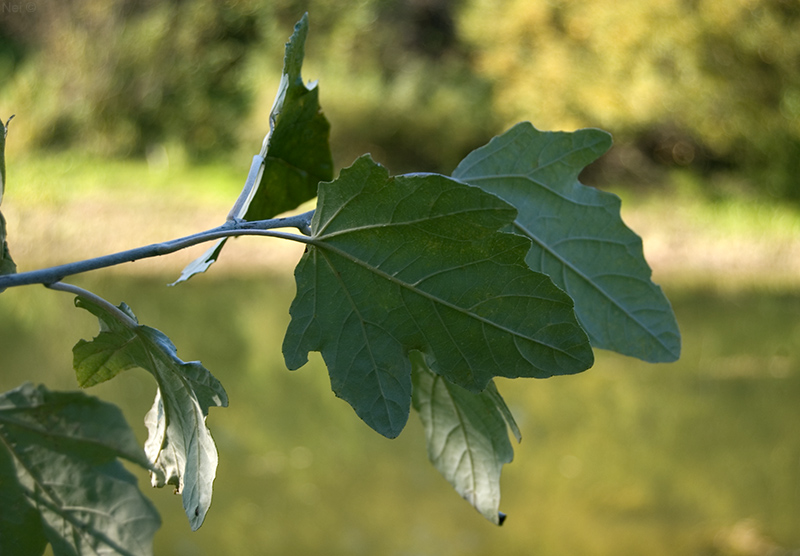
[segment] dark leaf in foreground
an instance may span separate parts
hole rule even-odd
[[[546,275],[531,271],[523,261],[531,243],[523,236],[497,231],[512,223],[517,211],[498,197],[437,174],[389,177],[385,169],[364,156],[334,182],[320,185],[319,204],[312,223],[312,235],[306,252],[295,271],[297,291],[283,348],[287,366],[293,370],[305,364],[308,351],[320,351],[329,369],[333,391],[350,403],[361,418],[383,435],[394,438],[406,424],[411,400],[411,366],[407,355],[410,350],[421,351],[430,370],[475,393],[483,390],[494,376],[541,378],[584,371],[594,362],[587,337],[575,319],[572,302]]]
[[[152,555],[153,535],[161,523],[155,509],[139,490],[134,476],[125,469],[118,458],[124,458],[145,468],[152,467],[117,407],[79,392],[61,393],[26,384],[18,388],[0,395],[0,512],[0,554],[22,556],[42,554],[46,543],[52,544],[54,555],[120,554],[134,556]]]

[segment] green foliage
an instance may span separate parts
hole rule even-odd
[[[308,21],[303,17],[286,47],[283,77],[270,116],[270,129],[241,194],[224,225],[184,238],[40,271],[0,276],[0,288],[40,282],[55,290],[77,293],[76,304],[98,318],[101,332],[91,341],[80,340],[73,349],[73,364],[80,387],[102,383],[135,366],[149,371],[157,382],[155,401],[144,419],[149,433],[143,452],[130,446],[130,436],[117,417],[70,411],[46,422],[77,436],[106,424],[124,446],[111,450],[106,436],[95,445],[20,433],[14,437],[15,414],[35,393],[29,385],[0,397],[0,429],[6,450],[0,452],[0,471],[21,485],[4,480],[0,488],[19,512],[0,511],[2,531],[23,523],[24,533],[12,538],[29,554],[40,554],[45,541],[35,524],[40,522],[56,554],[84,553],[102,541],[121,554],[147,554],[157,520],[114,458],[122,456],[150,469],[153,487],[176,486],[193,531],[202,525],[210,506],[218,452],[206,424],[209,407],[227,407],[227,396],[220,382],[198,362],[183,362],[166,334],[140,324],[127,304],[116,306],[90,292],[62,282],[66,276],[151,256],[159,256],[206,241],[222,240],[185,270],[179,281],[208,268],[227,237],[244,234],[273,236],[303,242],[307,248],[295,271],[297,291],[283,345],[286,366],[295,370],[306,363],[309,351],[320,351],[327,365],[334,394],[346,400],[370,427],[392,439],[404,429],[412,404],[421,416],[431,461],[460,494],[492,523],[501,524],[499,480],[502,466],[514,458],[507,428],[520,440],[514,418],[494,385],[493,377],[546,377],[578,373],[594,364],[593,345],[652,361],[674,361],[680,352],[680,338],[670,304],[652,281],[639,238],[620,221],[618,198],[586,188],[577,181],[578,172],[611,146],[606,132],[542,133],[523,123],[470,154],[450,177],[437,174],[391,175],[365,154],[333,181],[327,122],[320,112],[316,86],[306,87],[300,78]],[[96,485],[116,481],[127,486],[103,486],[100,493],[70,490],[65,471],[84,477],[93,472]],[[310,198],[316,191],[317,207],[312,213],[273,219],[268,218]],[[39,398],[88,403],[83,395],[38,392]],[[100,516],[82,521],[73,513],[88,506]],[[295,226],[303,236],[275,230]],[[35,415],[50,415],[37,400]],[[117,523],[118,514],[133,520],[131,525]]]
[[[460,38],[476,52],[475,66],[495,85],[491,107],[506,124],[529,118],[548,129],[573,129],[591,124],[615,129],[618,141],[640,149],[656,163],[681,166],[693,164],[701,171],[721,167],[744,173],[760,191],[799,198],[796,175],[800,137],[800,75],[795,69],[800,49],[800,11],[796,3],[767,0],[718,2],[703,0],[688,3],[681,0],[624,0],[620,2],[529,2],[525,0],[474,0],[467,3],[459,18]],[[639,174],[644,168],[629,157],[621,163]]]
[[[800,12],[794,2],[774,0],[696,0],[624,0],[617,2],[486,0],[403,2],[396,0],[365,0],[346,6],[331,0],[218,3],[207,0],[131,3],[124,0],[86,0],[82,2],[49,2],[46,9],[0,20],[0,68],[6,69],[0,99],[27,117],[17,139],[30,147],[69,146],[98,153],[145,153],[163,143],[180,144],[204,159],[242,144],[243,137],[262,134],[270,99],[256,93],[274,86],[271,54],[284,38],[282,27],[296,21],[299,6],[318,16],[313,68],[326,70],[325,109],[334,125],[335,156],[341,166],[367,151],[396,172],[427,170],[449,172],[467,152],[518,121],[531,120],[541,129],[572,130],[592,125],[614,130],[619,149],[606,166],[614,185],[621,175],[640,182],[648,169],[688,165],[698,172],[733,171],[761,192],[797,199],[796,178],[800,153],[800,77],[795,64],[800,51]]]
[[[57,148],[74,146],[103,155],[142,154],[159,143],[178,142],[200,159],[236,142],[238,125],[247,112],[250,100],[248,89],[242,86],[247,52],[262,36],[250,7],[207,1],[132,4],[117,0],[74,3],[50,2],[26,17],[3,19],[9,36],[23,46],[26,54],[17,65],[14,82],[5,83],[20,113],[29,114],[25,132],[32,143]]]
[[[155,509],[137,488],[136,481],[117,458],[122,458],[148,469],[151,465],[117,407],[80,393],[56,393],[41,386],[25,385],[0,395],[0,489],[4,503],[0,506],[0,548],[2,553],[24,556],[42,554],[47,543],[51,543],[55,556],[99,554],[151,555],[153,535],[161,522]]]

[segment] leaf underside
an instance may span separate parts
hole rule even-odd
[[[513,460],[513,449],[508,437],[507,425],[511,426],[518,439],[519,432],[508,408],[492,382],[484,391],[477,394],[466,390],[437,375],[428,369],[422,357],[416,352],[412,352],[411,357],[413,368],[413,405],[420,417],[425,431],[429,459],[456,491],[487,519],[499,526],[506,517],[499,512],[500,494],[500,478],[502,466]]]
[[[100,333],[91,341],[80,340],[73,349],[74,365],[79,384],[84,388],[104,381],[131,367],[140,367],[152,373],[159,385],[153,406],[144,419],[149,433],[144,451],[155,469],[151,474],[153,486],[161,487],[171,483],[182,495],[183,505],[193,531],[201,526],[210,505],[218,459],[216,447],[206,423],[209,407],[227,407],[227,395],[218,380],[198,362],[184,362],[178,358],[175,347],[163,333],[150,327],[139,325],[132,328],[123,324],[105,308],[79,296],[76,305],[93,313],[100,320]],[[135,322],[134,313],[124,304],[119,307]]]
[[[304,365],[309,351],[320,351],[327,365],[335,394],[349,402],[366,423],[387,437],[396,437],[407,422],[411,399],[411,367],[407,352],[418,349],[432,371],[473,392],[482,391],[494,376],[541,378],[584,371],[594,363],[587,337],[575,319],[572,302],[546,275],[531,271],[523,262],[530,245],[525,237],[498,231],[512,223],[516,210],[497,197],[437,174],[389,177],[387,171],[365,155],[333,182],[320,184],[318,208],[312,222],[312,238],[295,272],[298,293],[289,310],[292,318],[282,347],[287,365],[292,370]]]
[[[126,470],[117,458],[124,458],[145,468],[151,467],[118,408],[79,392],[61,393],[27,384],[0,395],[0,553],[18,556],[41,556],[47,543],[52,544],[54,554],[120,554],[134,556],[152,555],[153,536],[161,523],[153,504],[138,490],[135,477]]]
[[[518,215],[514,223],[514,231],[532,240],[532,247],[525,260],[532,269],[547,274],[574,299],[577,316],[595,347],[611,350],[650,362],[669,362],[679,358],[681,344],[679,330],[671,305],[659,287],[651,281],[651,270],[644,258],[641,239],[625,225],[620,216],[620,199],[615,195],[582,185],[577,179],[580,171],[611,147],[610,135],[598,129],[586,129],[573,132],[541,132],[525,121],[467,156],[453,172],[453,177],[494,193],[516,207]]]

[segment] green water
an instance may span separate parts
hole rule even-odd
[[[452,491],[427,461],[421,429],[414,413],[404,434],[392,441],[382,438],[360,422],[347,404],[332,395],[319,357],[297,372],[286,371],[279,351],[294,285],[286,278],[218,280],[206,275],[174,289],[162,286],[174,276],[161,279],[110,278],[79,282],[113,301],[129,303],[141,321],[169,334],[184,360],[200,360],[226,385],[231,407],[212,410],[208,421],[219,447],[220,463],[213,504],[202,529],[191,533],[177,495],[149,489],[147,474],[139,472],[140,482],[157,505],[165,523],[156,537],[156,555],[280,554],[369,555],[648,555],[781,554],[800,553],[800,292],[723,294],[709,291],[667,291],[673,301],[684,338],[684,355],[676,365],[649,365],[600,351],[596,367],[581,375],[546,380],[500,381],[499,386],[516,415],[524,436],[513,463],[504,468],[502,510],[510,516],[501,529],[486,522]],[[96,334],[96,321],[87,313],[73,308],[70,295],[34,287],[5,291],[0,299],[0,391],[29,380],[46,383],[50,388],[75,389],[70,350],[73,342]],[[135,430],[144,438],[143,416],[153,400],[154,384],[149,374],[135,369],[89,392],[121,405]]]

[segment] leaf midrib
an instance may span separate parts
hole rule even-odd
[[[632,321],[649,336],[655,339],[666,352],[671,353],[671,350],[659,336],[650,331],[646,325],[600,286],[568,260],[563,257],[554,250],[546,243],[524,226],[518,220],[514,220],[514,226],[521,231],[544,250],[568,269],[581,279],[587,283],[604,297],[614,306],[620,310]],[[626,275],[627,278],[636,280],[634,276]],[[567,285],[565,282],[565,289]]]
[[[387,401],[385,405],[387,409],[387,417],[391,420],[391,413],[388,408],[388,403],[389,399],[385,390],[383,382],[379,379],[377,371],[378,367],[372,346],[369,341],[365,325],[369,322],[361,314],[352,296],[350,291],[329,257],[325,256],[324,253],[320,253],[329,267],[336,279],[339,283],[341,288],[345,293],[350,304],[359,321],[363,336],[365,340],[364,343],[368,351],[372,366],[375,371],[375,379],[381,394],[381,398]],[[393,423],[390,427],[394,435],[395,427]]]

